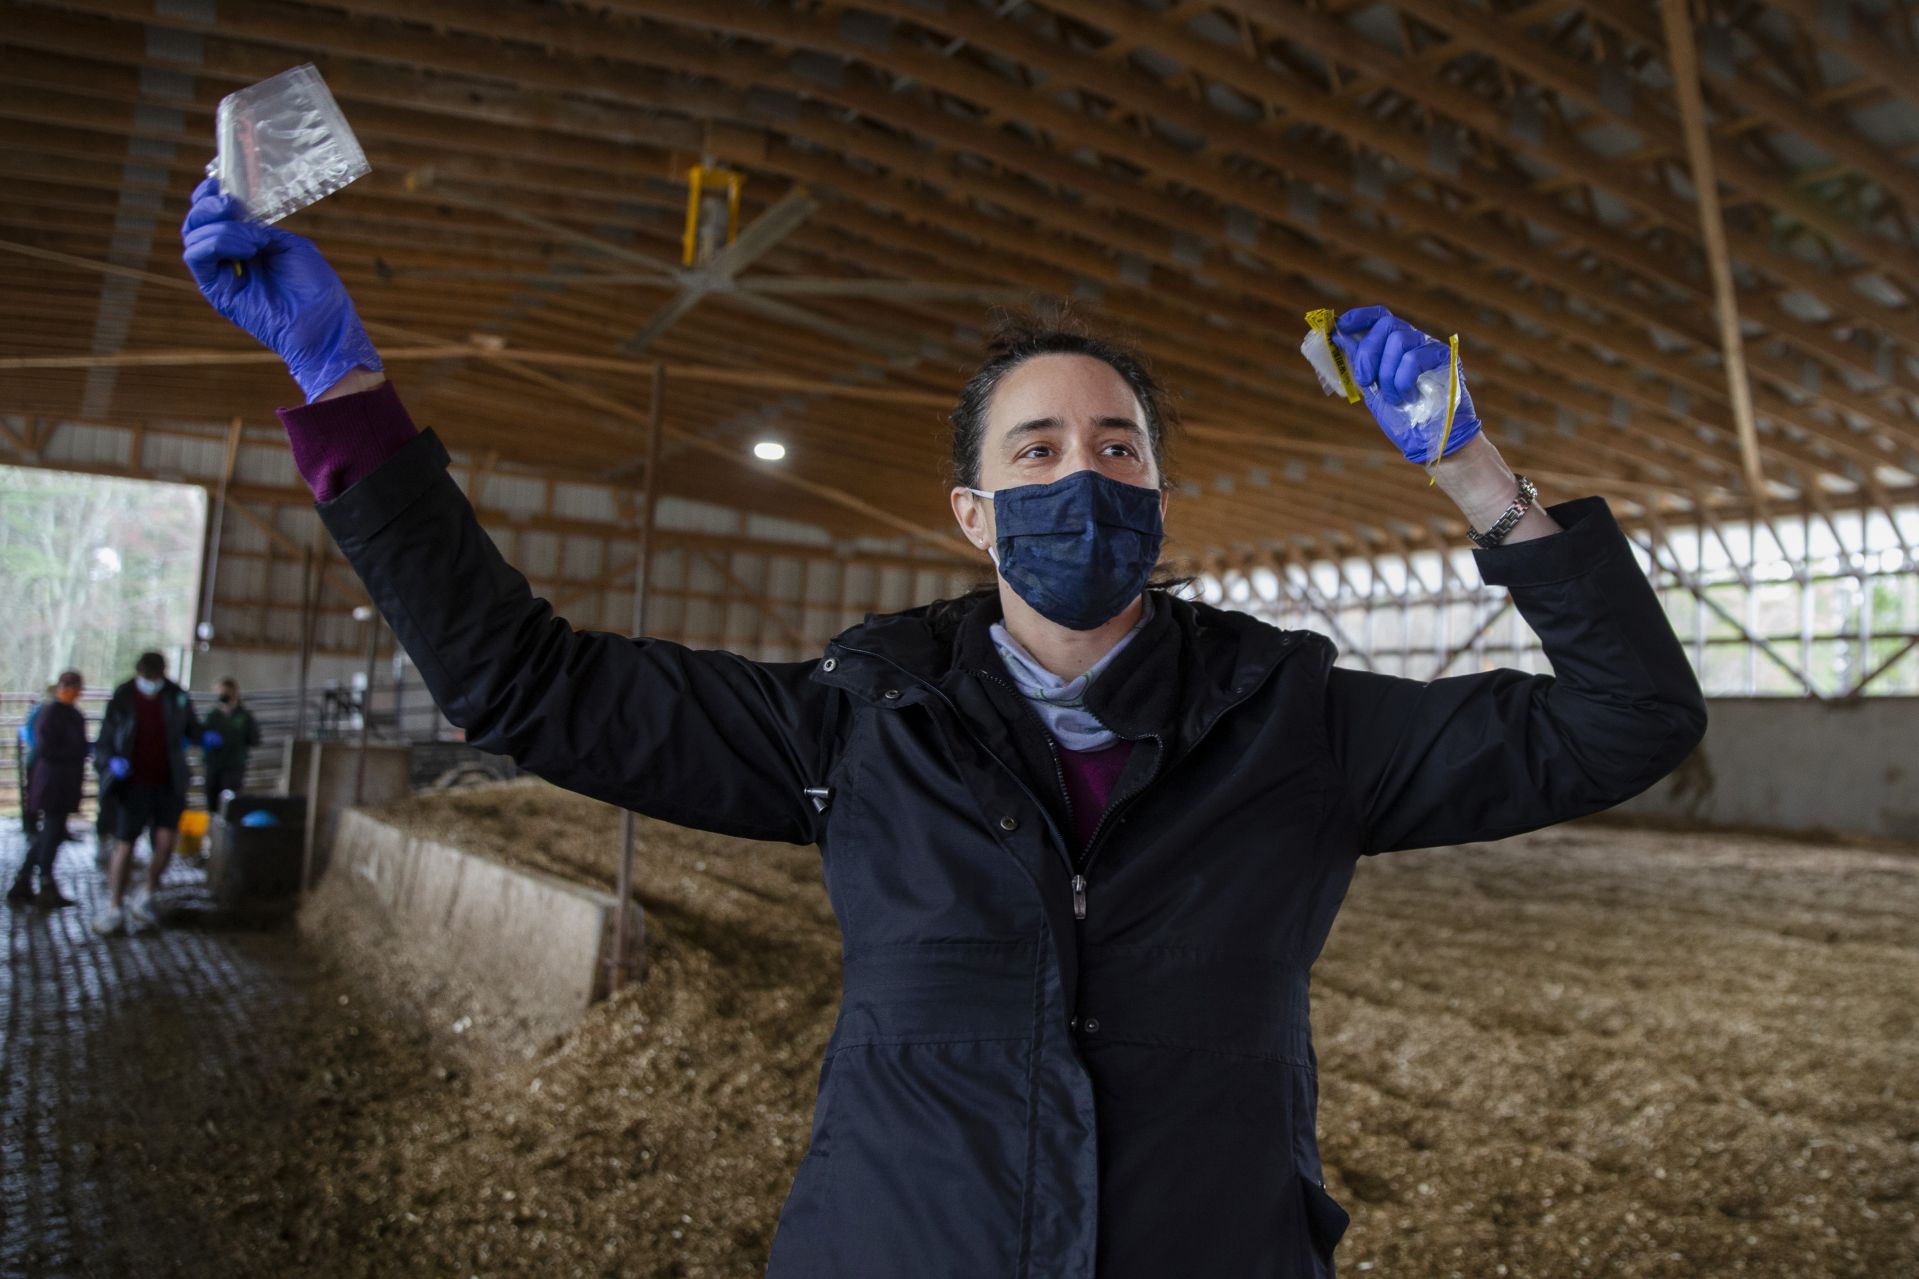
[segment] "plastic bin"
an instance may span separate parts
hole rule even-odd
[[[306,796],[256,795],[237,794],[230,797],[224,809],[211,823],[212,850],[208,868],[208,885],[217,903],[229,907],[241,904],[285,901],[299,895],[306,816]]]

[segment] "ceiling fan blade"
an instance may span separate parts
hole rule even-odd
[[[1015,287],[955,282],[930,282],[873,278],[761,276],[734,282],[734,291],[763,295],[794,296],[830,296],[881,299],[915,299],[1002,302],[1016,301],[1029,296],[1029,291]]]
[[[740,232],[734,241],[720,250],[700,269],[706,274],[722,280],[729,280],[777,245],[807,220],[821,205],[804,187],[795,187],[766,209]]]

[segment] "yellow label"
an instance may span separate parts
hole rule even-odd
[[[1362,395],[1351,373],[1344,353],[1333,339],[1333,326],[1336,319],[1336,312],[1327,308],[1320,308],[1309,312],[1304,317],[1309,326],[1320,333],[1326,344],[1337,372],[1342,390],[1349,404],[1361,402]]]
[[[1443,458],[1457,409],[1460,387],[1459,364],[1459,334],[1452,334],[1449,339],[1449,377],[1447,410],[1443,430],[1433,457],[1427,466],[1430,488],[1436,483],[1436,468]]]

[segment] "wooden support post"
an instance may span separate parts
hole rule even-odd
[[[354,804],[363,802],[372,717],[372,698],[377,661],[379,636],[382,620],[378,612],[370,606],[365,606],[365,616],[363,620],[368,632],[366,655],[365,679],[361,703],[361,727],[354,792]],[[356,617],[361,610],[355,609]]]
[[[1764,505],[1767,495],[1759,454],[1752,397],[1743,348],[1735,290],[1718,193],[1716,173],[1708,131],[1688,0],[1661,0],[1670,68],[1680,109],[1702,234],[1711,274],[1723,358],[1747,490],[1754,505]]]
[[[648,412],[646,456],[640,495],[643,508],[634,571],[632,626],[635,638],[646,636],[652,546],[660,484],[658,478],[665,392],[665,368],[660,362],[653,363]],[[629,943],[627,923],[632,894],[633,865],[637,838],[637,818],[629,808],[622,811],[621,853],[616,886],[616,904],[612,950],[609,962],[608,993],[616,993],[623,987],[627,973]]]
[[[304,550],[300,622],[300,643],[298,669],[298,690],[293,738],[297,742],[304,739],[305,734],[311,666],[315,637],[319,573],[313,548],[310,544]]]
[[[214,508],[208,521],[208,534],[201,560],[201,596],[195,634],[200,651],[206,651],[215,635],[212,615],[228,492],[236,465],[244,426],[243,419],[236,415],[231,422],[220,480],[214,499]]]

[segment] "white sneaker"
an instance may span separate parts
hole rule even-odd
[[[129,934],[146,930],[157,930],[159,926],[157,916],[153,906],[151,894],[143,892],[129,903],[127,911],[127,925]]]
[[[96,914],[91,923],[92,930],[98,935],[105,937],[120,931],[125,921],[124,914],[120,908],[108,905]]]

